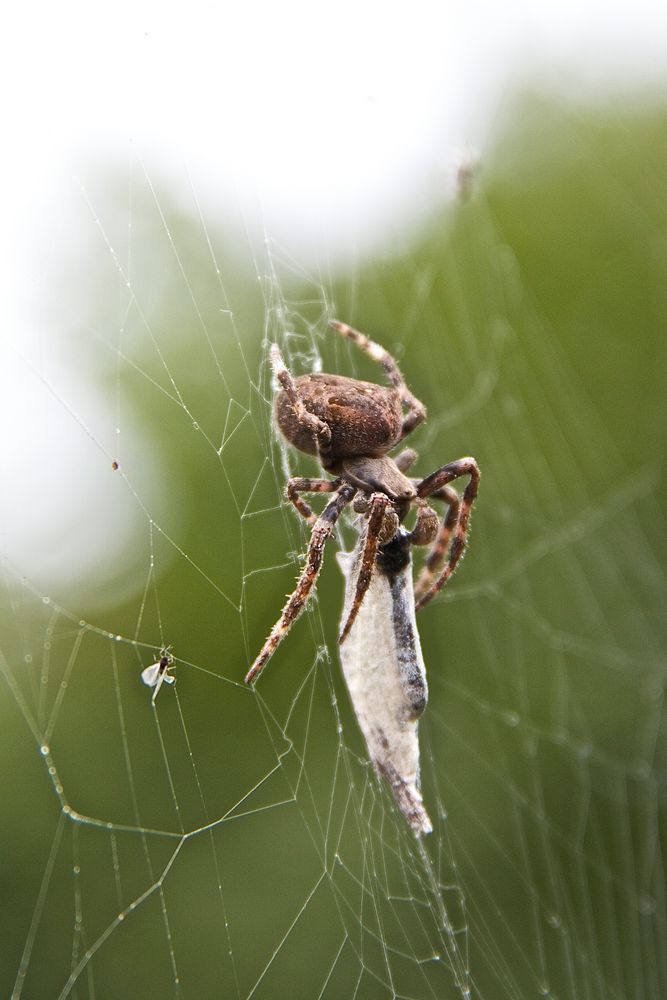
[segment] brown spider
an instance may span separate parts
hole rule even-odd
[[[250,684],[259,674],[304,607],[321,567],[324,545],[343,509],[351,503],[355,511],[366,516],[365,539],[354,599],[338,641],[342,644],[349,632],[371,580],[378,548],[391,540],[413,505],[418,509],[416,523],[409,535],[411,544],[432,546],[415,587],[415,609],[424,607],[450,578],[464,552],[471,509],[477,494],[480,474],[476,461],[469,457],[447,464],[422,480],[410,479],[405,474],[418,456],[411,448],[400,453],[395,460],[387,454],[427,417],[425,407],[408,389],[397,364],[389,352],[346,324],[331,320],[330,326],[383,366],[393,388],[332,374],[307,374],[293,379],[276,344],[271,347],[271,365],[282,388],[275,400],[275,422],[288,442],[303,452],[317,456],[324,470],[335,479],[290,478],[286,490],[288,499],[313,528],[302,573],[278,620],[244,680]],[[335,493],[318,518],[299,493]],[[437,513],[425,503],[427,497],[443,500],[449,507],[441,525]],[[462,499],[448,484],[464,475],[469,477]],[[435,576],[449,549],[449,558],[437,577]]]

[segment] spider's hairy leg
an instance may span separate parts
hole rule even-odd
[[[305,426],[312,433],[317,445],[318,456],[322,465],[326,469],[331,465],[331,430],[328,424],[306,409],[305,405],[299,396],[292,376],[283,358],[278,345],[274,343],[270,349],[270,359],[273,372],[276,378],[280,383],[292,406],[299,422]]]
[[[315,523],[317,518],[310,507],[298,494],[303,493],[325,493],[334,492],[340,488],[341,479],[328,480],[294,477],[287,482],[286,489],[287,497],[302,517],[311,525]]]
[[[479,468],[474,458],[467,457],[448,464],[424,479],[417,487],[418,495],[423,498],[434,496],[450,483],[464,476],[468,476],[469,480],[465,488],[456,520],[450,520],[449,531],[454,530],[448,559],[443,570],[434,582],[430,582],[437,564],[442,557],[436,550],[440,548],[437,541],[424,569],[426,576],[423,584],[420,576],[417,586],[419,594],[415,604],[417,610],[425,606],[445,584],[453,573],[465,549],[471,510],[478,492],[480,473]],[[445,534],[449,513],[441,530],[441,536]]]
[[[324,545],[344,507],[349,504],[356,492],[355,487],[345,483],[326,506],[323,512],[317,519],[313,528],[304,566],[296,586],[284,607],[281,615],[271,631],[262,649],[245,677],[245,684],[253,682],[275,651],[279,643],[289,631],[292,625],[303,609],[321,568]]]
[[[418,456],[417,452],[411,448],[406,448],[397,455],[394,461],[396,465],[402,473],[407,472],[417,460]]]
[[[385,493],[376,493],[371,496],[366,524],[366,534],[356,584],[355,592],[351,608],[338,640],[340,645],[344,642],[357,616],[361,604],[370,584],[375,564],[375,559],[380,541],[385,542],[390,539],[381,537],[387,530],[386,526],[387,520],[389,525],[388,529],[389,537],[393,536],[398,528],[398,518],[393,511],[387,512],[391,502]],[[390,513],[394,515],[389,521],[388,517]]]
[[[409,390],[396,361],[387,350],[361,333],[348,325],[332,319],[329,323],[330,327],[342,336],[350,340],[374,360],[382,365],[390,381],[400,395],[401,400],[408,409],[408,413],[403,420],[401,435],[401,440],[426,419],[426,408]]]
[[[427,557],[415,586],[415,596],[417,600],[428,590],[434,578],[437,569],[445,557],[452,534],[458,522],[461,503],[461,499],[458,493],[452,488],[447,485],[429,495],[429,500],[439,499],[447,503],[448,507],[445,517],[434,533],[424,533],[421,529],[419,518],[411,534],[412,543],[418,545],[433,545]]]

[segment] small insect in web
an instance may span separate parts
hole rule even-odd
[[[177,679],[169,673],[174,661],[171,651],[171,647],[162,647],[159,656],[159,660],[144,669],[141,674],[141,680],[148,686],[153,688],[152,703],[154,704],[163,682],[172,686]]]
[[[324,546],[343,510],[350,505],[361,516],[363,526],[354,561],[354,573],[344,569],[347,581],[345,611],[338,643],[346,643],[382,561],[384,547],[400,536],[407,551],[412,545],[431,546],[413,592],[410,578],[411,614],[425,606],[449,580],[464,554],[471,510],[477,495],[480,475],[476,461],[468,456],[443,466],[423,479],[409,478],[406,474],[418,456],[409,448],[393,459],[387,454],[426,419],[426,408],[409,390],[394,358],[377,343],[343,323],[332,321],[330,326],[383,366],[392,388],[332,374],[315,373],[292,377],[275,343],[270,354],[273,371],[282,388],[276,396],[274,414],[277,427],[289,443],[306,454],[314,455],[333,479],[291,478],[286,487],[287,497],[312,529],[304,566],[294,590],[246,676],[246,684],[255,680],[305,607],[322,565]],[[334,493],[318,518],[302,497],[303,493]],[[395,777],[374,758],[376,768],[388,778],[401,808],[410,819],[396,791]],[[445,502],[448,507],[442,522],[426,498]],[[417,521],[409,533],[401,526],[414,505]],[[464,476],[468,479],[462,497],[449,485]],[[415,832],[429,832],[430,820],[412,823]],[[417,789],[418,771],[402,784]],[[400,728],[401,710],[396,709],[394,730]],[[405,660],[399,642],[392,656]],[[393,628],[390,618],[385,619],[386,629]],[[384,697],[380,687],[376,697]],[[391,733],[382,734],[389,742]]]

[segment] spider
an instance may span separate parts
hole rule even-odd
[[[358,331],[336,320],[328,324],[341,336],[348,339],[383,367],[393,388],[333,374],[306,374],[293,379],[276,344],[271,346],[270,357],[273,371],[282,388],[275,400],[274,420],[286,440],[300,451],[317,457],[324,471],[332,475],[333,479],[290,478],[285,493],[298,512],[312,527],[304,568],[281,614],[245,678],[246,684],[254,681],[302,611],[320,571],[324,546],[340,515],[348,505],[365,518],[365,536],[353,600],[338,640],[344,642],[353,624],[371,580],[378,548],[392,539],[413,505],[418,516],[408,539],[412,544],[431,547],[415,588],[415,609],[421,609],[434,597],[452,575],[465,549],[471,510],[478,491],[480,473],[475,458],[466,457],[445,465],[421,480],[405,476],[418,456],[409,448],[393,459],[387,454],[426,419],[426,408],[409,390],[393,355]],[[303,493],[334,493],[318,518],[302,497]],[[449,506],[442,522],[425,498],[442,500]],[[448,485],[463,476],[469,477],[462,497]]]

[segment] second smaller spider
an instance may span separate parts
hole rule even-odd
[[[418,514],[409,538],[411,544],[431,547],[415,588],[416,610],[424,606],[450,578],[462,556],[466,543],[470,514],[478,490],[479,470],[476,461],[468,456],[443,466],[421,480],[405,476],[417,456],[408,448],[393,459],[387,454],[427,417],[424,405],[410,392],[394,358],[384,348],[342,322],[332,321],[330,326],[383,366],[392,388],[333,374],[316,373],[292,377],[276,344],[272,345],[270,354],[273,371],[282,388],[276,397],[274,415],[278,428],[290,444],[305,453],[315,456],[333,479],[291,478],[286,485],[287,498],[313,528],[304,566],[296,586],[245,679],[248,684],[256,678],[303,609],[319,573],[325,544],[343,510],[350,504],[365,520],[365,537],[354,597],[338,641],[345,641],[370,583],[378,546],[390,541],[414,505]],[[334,493],[318,517],[303,498],[304,493]],[[426,501],[427,497],[443,501],[449,506],[442,522]],[[469,478],[462,497],[448,484],[464,476]]]

